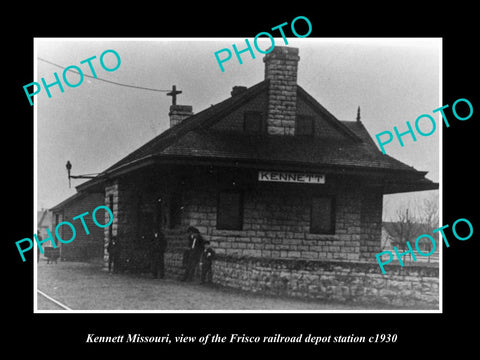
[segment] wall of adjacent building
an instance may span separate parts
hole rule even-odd
[[[53,212],[53,225],[52,234],[55,234],[55,228],[57,224],[55,220],[57,214],[59,214],[59,222],[66,221],[71,223],[75,226],[76,235],[73,241],[65,244],[58,241],[55,243],[61,248],[60,255],[62,260],[75,261],[88,261],[102,258],[102,249],[104,238],[104,230],[94,224],[92,217],[92,213],[95,208],[100,205],[104,205],[104,197],[102,193],[91,193],[77,199],[63,208]],[[72,237],[72,233],[70,229],[67,225],[62,225],[59,229],[59,234],[63,239],[68,240]],[[90,234],[86,234],[80,219],[73,220],[73,218],[88,211],[89,214],[83,217]],[[96,215],[99,216],[98,220],[101,221],[101,214],[105,213],[100,209]]]

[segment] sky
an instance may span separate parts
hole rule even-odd
[[[441,106],[441,39],[437,38],[287,38],[289,46],[299,48],[298,84],[340,120],[356,120],[357,106],[361,106],[361,120],[373,138],[379,131],[393,131],[394,125],[405,132],[407,120],[414,126],[416,117],[427,113],[437,120],[437,130],[429,137],[417,136],[417,142],[405,135],[403,148],[397,140],[385,146],[387,154],[421,171],[428,171],[427,178],[436,182],[440,181],[439,152],[442,129],[440,116],[431,112]],[[76,192],[75,187],[86,180],[73,179],[69,189],[65,165],[68,159],[72,165],[72,175],[99,173],[168,128],[171,98],[164,92],[125,87],[86,77],[75,89],[64,85],[64,93],[56,86],[50,87],[51,99],[43,89],[35,98],[36,154],[36,179],[37,208],[51,208]],[[33,82],[44,78],[47,84],[54,82],[54,71],[62,78],[63,69],[44,61],[48,61],[64,67],[78,65],[86,75],[92,75],[87,64],[79,64],[83,60],[96,56],[91,62],[99,78],[124,84],[167,91],[174,85],[183,92],[177,97],[177,104],[193,106],[193,112],[197,113],[229,97],[233,85],[252,86],[264,79],[263,55],[254,50],[254,59],[247,53],[242,54],[243,65],[233,58],[223,64],[226,72],[221,72],[214,55],[216,51],[236,45],[240,50],[245,47],[245,38],[188,39],[178,38],[139,39],[69,38],[35,38],[36,60]],[[421,202],[426,197],[437,195],[438,190],[384,196],[384,219],[391,219],[398,207]],[[104,71],[99,62],[100,54],[109,49],[116,50],[122,62],[116,71]],[[110,53],[104,56],[106,67],[114,67],[117,59]],[[79,82],[79,75],[69,71],[66,78],[73,83]],[[259,48],[268,49],[270,41],[259,41]],[[419,125],[426,133],[430,128],[427,122]],[[285,45],[282,38],[275,38],[275,45]]]

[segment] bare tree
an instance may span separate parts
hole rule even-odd
[[[434,194],[427,198],[424,199],[419,218],[421,224],[423,224],[425,233],[432,234],[433,230],[439,227],[439,206],[438,197]]]
[[[391,225],[388,231],[389,232],[391,244],[404,251],[408,250],[407,241],[412,243],[412,239],[415,240],[418,236],[422,234],[422,228],[419,224],[418,220],[411,208],[408,206],[397,209],[395,216]]]
[[[392,221],[386,229],[389,237],[390,243],[404,253],[408,249],[407,240],[413,248],[417,238],[421,235],[426,234],[432,236],[438,246],[438,234],[433,234],[432,231],[439,227],[439,215],[438,196],[434,194],[424,200],[421,205],[417,203],[413,205],[409,203],[405,206],[401,207],[397,209],[394,216],[391,220]],[[418,247],[425,253],[429,253],[432,249],[432,241],[426,237],[422,237],[418,242]],[[431,261],[429,256],[428,261]]]
[[[427,234],[433,237],[435,241],[437,248],[439,243],[439,233],[433,233],[433,230],[439,228],[439,203],[437,194],[432,194],[429,198],[424,199],[420,214],[420,221],[422,228],[422,233]],[[419,242],[419,247],[421,247],[424,253],[430,253],[433,246],[432,241],[426,238],[422,238]],[[428,258],[428,262],[432,261],[430,255]]]

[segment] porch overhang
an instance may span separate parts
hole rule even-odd
[[[187,166],[203,166],[227,168],[305,172],[318,172],[346,176],[357,176],[370,179],[367,185],[382,188],[384,194],[390,194],[419,191],[434,190],[439,189],[439,184],[425,178],[426,172],[414,170],[375,168],[351,166],[345,166],[291,162],[259,161],[254,159],[210,158],[183,156],[160,156],[150,155],[100,174],[96,177],[76,187],[77,191],[98,191],[105,186],[105,183],[121,176],[133,173],[151,166],[170,166],[174,165]]]

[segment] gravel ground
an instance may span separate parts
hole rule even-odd
[[[374,304],[366,305],[330,303],[260,295],[213,285],[203,285],[196,283],[186,283],[171,279],[151,279],[147,275],[131,274],[110,274],[102,269],[100,265],[76,262],[62,262],[47,265],[45,261],[39,261],[37,276],[37,285],[39,290],[74,310],[252,310],[366,310],[383,309],[378,305]],[[38,293],[37,304],[37,310],[60,310],[62,309]]]

